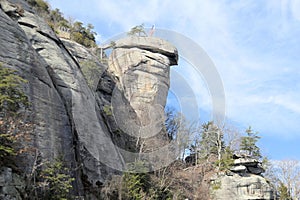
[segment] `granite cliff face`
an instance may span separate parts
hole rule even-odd
[[[112,104],[117,105],[120,99],[114,96],[114,91],[119,91],[126,108],[121,117],[131,117],[136,124],[144,123],[148,116],[144,117],[143,110],[149,105],[158,105],[164,108],[169,84],[169,66],[177,62],[177,50],[169,44],[161,40],[152,38],[135,38],[138,42],[122,40],[118,43],[112,55],[112,62],[118,59],[119,65],[111,64],[107,72],[107,66],[100,63],[96,56],[88,49],[71,41],[59,39],[53,31],[43,19],[37,16],[34,12],[24,1],[14,0],[9,1],[0,0],[0,21],[0,61],[4,66],[16,69],[20,75],[28,81],[24,89],[32,103],[31,114],[31,119],[34,124],[34,131],[28,144],[36,150],[26,157],[26,166],[21,166],[26,173],[31,172],[37,157],[42,161],[52,160],[61,155],[69,166],[71,175],[76,178],[75,189],[80,197],[85,195],[86,187],[95,187],[104,183],[108,176],[124,169],[125,163],[119,148],[130,148],[130,141],[133,145],[137,139],[135,135],[127,136],[125,131],[131,129],[130,124],[125,127],[119,128],[119,124],[107,112],[106,108]],[[88,64],[92,62],[96,69],[95,77],[84,77],[82,63]],[[129,57],[118,57],[124,51],[130,51]],[[87,80],[92,80],[91,85],[87,85]],[[117,83],[118,89],[114,90]],[[120,132],[126,134],[120,136]]]

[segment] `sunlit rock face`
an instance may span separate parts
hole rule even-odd
[[[138,37],[132,36],[115,41],[114,49],[110,56],[108,69],[118,80],[118,86],[123,93],[125,97],[138,116],[140,122],[141,128],[140,132],[143,138],[148,138],[154,136],[161,131],[163,122],[163,115],[170,83],[170,66],[177,64],[178,56],[177,49],[169,43],[159,38],[147,37]]]
[[[153,105],[157,104],[165,107],[166,99],[169,87],[169,78],[170,66],[177,64],[177,49],[167,42],[161,39],[149,37],[128,37],[121,40],[116,41],[115,48],[111,55],[109,62],[109,71],[113,73],[117,78],[118,76],[121,85],[124,90],[126,97],[141,119],[143,119],[144,108],[148,105]]]
[[[234,154],[234,166],[229,170],[232,171],[225,174],[221,174],[211,179],[212,191],[211,189],[213,200],[225,200],[229,199],[234,200],[258,200],[256,199],[265,200],[270,200],[275,199],[275,193],[269,182],[261,175],[264,171],[263,167],[262,167],[260,162],[248,155],[241,154]]]

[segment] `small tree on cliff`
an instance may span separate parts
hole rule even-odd
[[[0,163],[8,162],[7,158],[11,156],[16,154],[15,150],[13,145],[17,138],[18,138],[19,134],[17,130],[21,129],[24,133],[24,124],[18,117],[16,112],[22,107],[27,107],[29,103],[27,97],[22,90],[21,85],[22,83],[26,83],[26,80],[17,75],[15,70],[3,67],[0,63]]]
[[[8,68],[3,67],[0,63],[0,110],[1,114],[4,114],[10,112],[16,112],[20,107],[29,105],[28,104],[28,99],[27,97],[22,90],[21,85],[22,83],[26,83],[27,81],[16,74],[16,71]]]
[[[258,132],[253,132],[253,131],[250,125],[249,128],[245,131],[247,135],[248,136],[241,137],[240,151],[241,150],[248,151],[249,155],[253,156],[253,157],[258,159],[262,157],[260,150],[260,149],[256,144],[260,138],[258,135]]]
[[[75,179],[70,176],[68,172],[69,170],[64,164],[61,157],[57,158],[53,161],[54,162],[48,164],[46,168],[41,172],[41,177],[44,181],[42,185],[46,185],[46,188],[42,188],[44,189],[44,197],[45,199],[54,200],[60,200],[73,199],[72,195],[70,195],[70,191],[72,188],[72,183]]]
[[[131,29],[127,34],[127,35],[132,36],[147,36],[147,35],[144,29],[144,24],[142,24],[137,26],[136,26],[132,28]]]

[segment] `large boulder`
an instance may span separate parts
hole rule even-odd
[[[244,165],[238,165],[233,167],[229,170],[236,173],[244,173],[248,170],[247,169]]]

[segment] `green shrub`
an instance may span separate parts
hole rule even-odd
[[[221,189],[221,182],[219,181],[215,181],[214,183],[213,181],[211,188],[212,186],[212,190],[217,190]]]
[[[3,163],[7,157],[15,155],[16,153],[13,145],[16,140],[16,135],[15,135],[17,128],[18,121],[16,112],[23,106],[27,107],[29,105],[27,97],[22,90],[21,84],[27,82],[26,80],[17,75],[15,70],[3,67],[0,63],[0,163]]]
[[[228,146],[227,148],[226,146],[224,153],[222,155],[221,159],[216,161],[215,164],[215,165],[220,167],[219,171],[229,170],[233,165],[234,164],[233,153]]]
[[[72,188],[72,183],[75,179],[71,177],[68,173],[69,169],[65,167],[63,163],[61,158],[57,158],[53,163],[48,164],[47,168],[42,171],[41,173],[41,177],[45,185],[47,186],[45,191],[44,192],[46,199],[54,200],[58,200],[71,199],[70,191]]]
[[[148,173],[147,174],[148,169],[146,165],[143,161],[139,161],[132,163],[128,164],[128,171],[124,173],[123,177],[122,186],[123,190],[122,191],[122,196],[126,199],[140,200],[145,198],[149,188],[150,188],[150,177]]]
[[[50,9],[49,5],[46,1],[42,0],[26,0],[38,13],[44,15],[48,14]]]
[[[127,34],[127,35],[132,36],[147,36],[147,35],[144,29],[144,24],[142,24],[137,26],[136,26],[132,28],[131,29]]]
[[[85,79],[86,80],[88,85],[91,89],[95,89],[98,83],[99,79],[99,78],[101,75],[101,70],[97,64],[97,63],[91,60],[86,60],[88,61],[81,61],[80,64],[81,69]]]
[[[16,154],[14,149],[13,146],[12,146],[15,141],[15,140],[12,134],[2,133],[0,135],[0,162],[1,164],[4,160],[3,158],[8,156],[12,156]]]
[[[23,106],[27,107],[29,105],[27,96],[26,96],[22,90],[21,84],[26,83],[27,83],[27,81],[16,74],[16,71],[8,68],[3,67],[0,63],[0,112],[15,112]]]
[[[103,110],[106,115],[108,116],[112,116],[113,115],[111,106],[107,105],[105,105],[104,107],[103,105]]]
[[[95,47],[96,45],[95,38],[96,34],[97,33],[92,30],[94,29],[93,25],[89,24],[88,23],[87,27],[83,26],[83,23],[79,22],[75,22],[71,28],[71,39],[74,41],[87,47]]]

